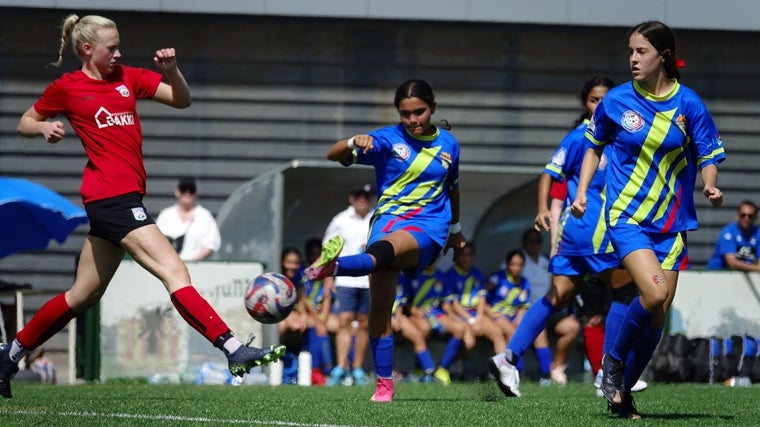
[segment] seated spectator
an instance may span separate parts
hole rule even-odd
[[[484,337],[492,342],[494,354],[503,351],[506,345],[506,338],[491,316],[487,301],[487,293],[485,279],[480,270],[474,266],[475,253],[476,253],[474,244],[468,242],[455,259],[454,264],[444,275],[444,296],[443,309],[449,314],[455,316],[466,323],[465,340],[474,343],[474,339],[469,337]]]
[[[757,206],[753,201],[745,200],[738,205],[736,221],[724,227],[719,235],[714,252],[707,265],[707,269],[725,269],[745,271],[760,271],[760,263],[758,259],[758,250],[760,246],[760,230],[755,224],[757,216]]]
[[[519,250],[510,250],[505,257],[506,268],[498,271],[490,275],[487,280],[488,300],[490,311],[494,321],[501,329],[508,341],[515,331],[517,324],[529,307],[530,287],[527,281],[522,275],[522,271],[525,261],[524,254]]]

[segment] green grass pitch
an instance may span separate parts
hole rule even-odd
[[[153,385],[118,383],[59,386],[13,383],[14,399],[0,399],[0,426],[225,426],[229,425],[274,426],[550,426],[599,426],[612,424],[718,426],[726,425],[747,426],[760,424],[760,387],[732,388],[720,385],[674,384],[651,384],[649,389],[636,395],[637,406],[645,419],[638,421],[620,420],[607,413],[604,399],[596,397],[592,386],[587,383],[571,383],[563,388],[540,388],[534,381],[521,384],[522,398],[505,398],[492,383],[454,383],[450,386],[397,383],[395,402],[383,404],[369,402],[373,387],[240,386]]]

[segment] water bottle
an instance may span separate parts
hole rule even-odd
[[[298,385],[305,386],[311,386],[311,378],[312,356],[310,352],[306,351],[301,351],[298,356],[298,372],[297,381]]]
[[[283,376],[283,360],[278,360],[270,364],[269,365],[269,385],[278,386],[282,384]]]

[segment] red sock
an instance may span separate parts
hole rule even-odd
[[[65,292],[54,297],[42,306],[23,329],[19,331],[16,337],[19,343],[28,351],[34,350],[45,342],[51,337],[65,327],[72,318],[76,317],[76,313],[70,308],[65,299]]]
[[[592,369],[592,373],[595,375],[601,367],[601,362],[603,354],[604,336],[604,324],[600,324],[595,326],[585,326],[583,330],[584,343],[586,354]]]
[[[216,312],[210,305],[197,291],[193,286],[187,286],[178,290],[171,294],[171,301],[179,313],[187,323],[199,332],[208,340],[215,345],[218,337],[225,333],[230,331],[230,329]]]

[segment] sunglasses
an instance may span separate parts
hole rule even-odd
[[[755,214],[743,213],[739,213],[739,217],[744,218],[754,218],[755,216]]]

